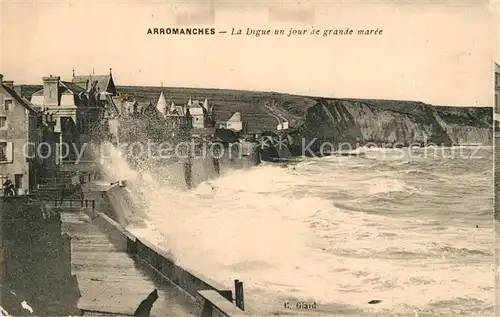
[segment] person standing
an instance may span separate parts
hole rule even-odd
[[[3,188],[5,198],[7,196],[13,195],[12,191],[14,186],[9,178],[7,178],[7,179],[3,184]]]

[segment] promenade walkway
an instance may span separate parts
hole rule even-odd
[[[71,245],[72,273],[76,275],[81,295],[78,306],[83,312],[85,316],[121,316],[132,315],[142,300],[144,300],[151,291],[158,289],[159,297],[153,306],[150,316],[194,316],[199,315],[195,300],[181,291],[175,286],[156,283],[138,266],[133,258],[113,245],[105,233],[92,223],[90,218],[85,212],[81,212],[76,208],[68,208],[61,214],[62,230],[72,237]]]

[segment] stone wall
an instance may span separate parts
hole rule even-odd
[[[1,220],[1,239],[0,248],[2,252],[3,269],[0,284],[2,285],[1,300],[2,305],[12,316],[26,316],[29,312],[21,307],[21,302],[26,301],[37,316],[63,315],[78,314],[75,308],[79,296],[75,278],[71,274],[71,244],[69,236],[61,234],[61,222],[59,214],[53,212],[48,208],[44,208],[40,202],[34,201],[28,201],[27,197],[10,197],[0,202]]]

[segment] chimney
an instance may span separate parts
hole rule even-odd
[[[3,80],[3,84],[8,87],[12,89],[14,89],[14,81],[10,80],[9,81]]]
[[[23,96],[22,91],[23,93],[22,85],[14,85],[14,89],[16,93],[20,96]]]
[[[58,92],[60,76],[54,76],[50,75],[49,77],[44,77],[42,78],[43,82],[44,104],[44,106],[58,106],[59,104],[59,90]]]

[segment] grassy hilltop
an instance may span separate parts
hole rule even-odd
[[[236,111],[240,112],[248,130],[252,132],[275,131],[279,120],[288,121],[291,128],[300,130],[301,136],[310,137],[346,142],[359,138],[368,142],[399,142],[406,143],[421,142],[424,138],[430,141],[447,144],[466,143],[492,144],[492,108],[478,107],[457,107],[435,106],[416,101],[381,100],[345,98],[328,98],[304,96],[270,92],[261,92],[221,89],[147,87],[143,86],[117,86],[119,93],[131,94],[139,101],[151,101],[155,104],[162,90],[168,101],[173,101],[178,104],[185,104],[189,98],[202,100],[206,98],[214,107],[218,120],[226,120]],[[23,86],[23,96],[28,97],[42,86]]]

